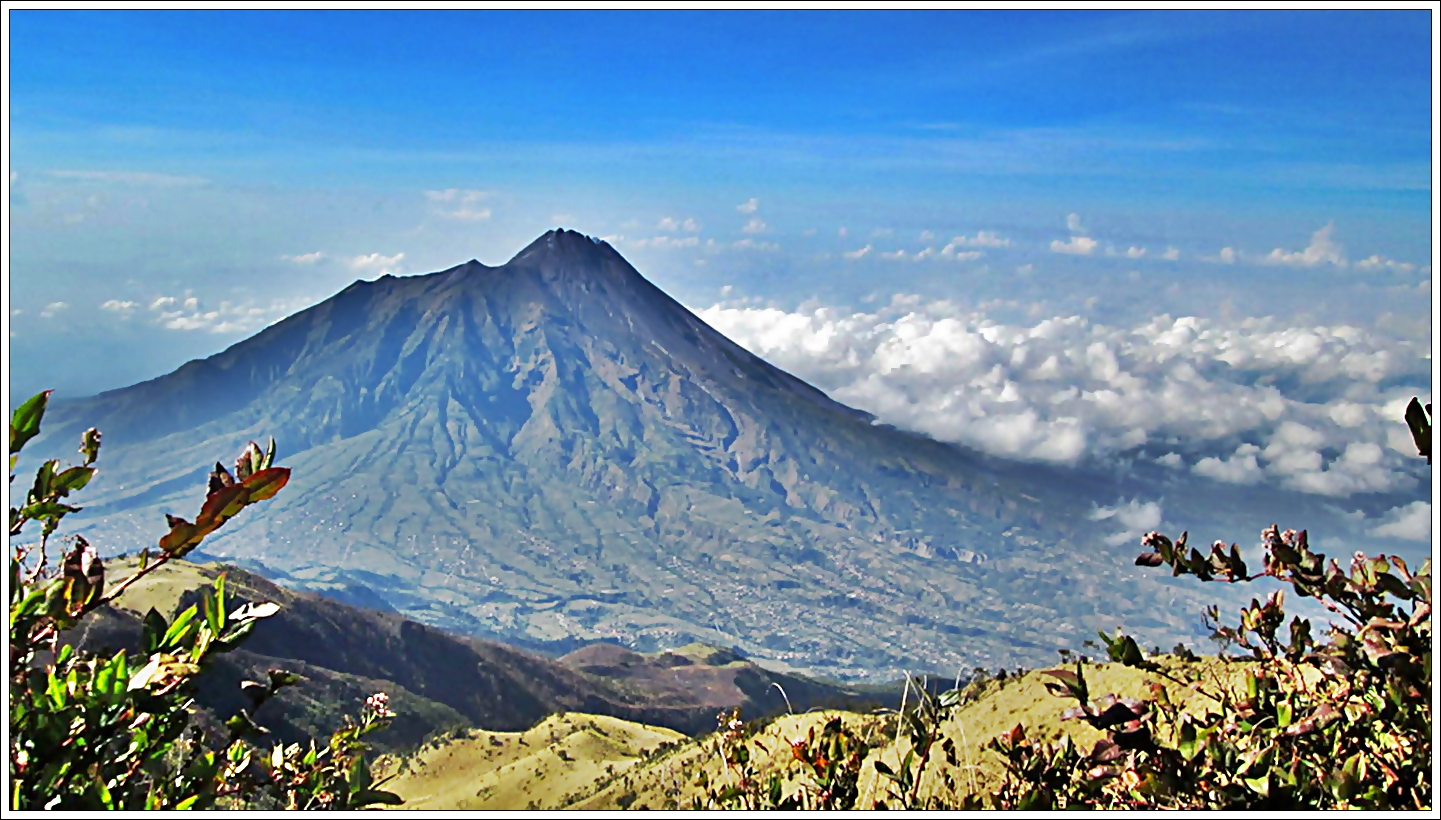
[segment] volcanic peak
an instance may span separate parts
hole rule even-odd
[[[558,228],[546,232],[513,257],[506,265],[514,265],[518,263],[543,263],[547,261],[560,261],[583,264],[620,260],[625,260],[604,240],[569,230]]]

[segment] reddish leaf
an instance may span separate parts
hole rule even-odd
[[[196,538],[197,530],[196,526],[182,518],[166,514],[166,518],[171,527],[170,531],[159,540],[159,548],[168,554],[173,554],[184,550],[191,542],[193,538],[196,544],[200,540]]]
[[[268,500],[287,484],[290,476],[290,469],[285,467],[272,467],[254,473],[244,480],[241,485],[250,490],[250,503]]]
[[[241,483],[220,490],[208,496],[196,520],[196,526],[207,534],[220,526],[224,521],[238,513],[250,501],[251,491]]]

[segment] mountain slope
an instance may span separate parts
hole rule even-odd
[[[142,616],[152,607],[169,616],[199,599],[199,590],[223,572],[235,602],[265,600],[281,604],[280,612],[259,624],[240,649],[218,656],[213,668],[200,679],[199,703],[224,718],[248,705],[238,686],[242,679],[263,679],[269,667],[299,672],[305,679],[260,708],[255,718],[288,742],[333,732],[343,714],[356,712],[367,696],[381,690],[391,696],[398,718],[379,741],[389,748],[413,746],[429,735],[457,726],[499,731],[525,731],[557,712],[577,711],[623,718],[694,735],[714,729],[719,710],[738,706],[749,716],[777,715],[789,707],[770,684],[781,683],[799,710],[821,705],[856,707],[899,699],[898,691],[879,698],[838,685],[768,672],[728,652],[695,647],[686,655],[638,656],[619,647],[598,645],[581,651],[575,660],[557,661],[497,643],[453,634],[390,613],[357,608],[315,594],[288,590],[236,567],[180,561],[166,564],[132,587],[73,638],[89,651],[136,649]],[[604,656],[607,647],[636,662],[628,672],[583,661]],[[129,574],[134,559],[121,559],[106,568],[112,584]],[[661,672],[683,668],[691,685],[678,686]]]
[[[140,385],[54,406],[44,441],[57,450],[87,425],[101,428],[107,445],[82,523],[94,542],[129,551],[159,536],[165,511],[186,514],[199,500],[206,466],[256,436],[275,435],[295,479],[266,509],[237,521],[205,550],[294,586],[373,599],[426,623],[533,644],[575,645],[607,638],[647,651],[698,641],[731,645],[772,663],[845,677],[1051,660],[1055,650],[1122,622],[1158,643],[1189,635],[1200,602],[1131,566],[1131,550],[1101,547],[1080,488],[1028,467],[1010,465],[880,425],[739,348],[645,280],[606,243],[554,230],[497,269],[472,262],[432,275],[361,282],[217,355]],[[1132,585],[1125,597],[1099,594],[1117,579]]]

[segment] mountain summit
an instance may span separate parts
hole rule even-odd
[[[67,444],[77,430],[94,424],[106,434],[105,456],[84,521],[98,543],[132,551],[160,535],[164,511],[185,513],[203,492],[205,466],[254,436],[273,434],[295,478],[264,512],[240,521],[205,549],[286,583],[336,595],[362,594],[430,624],[537,645],[568,647],[607,638],[646,651],[701,641],[738,647],[772,663],[846,677],[1043,660],[1125,617],[1161,640],[1188,632],[1190,605],[1173,615],[1152,613],[1147,602],[1177,596],[1164,582],[1139,576],[1132,596],[1096,605],[1097,582],[1110,573],[1134,574],[1128,551],[1100,549],[1085,521],[1088,503],[1067,487],[1025,470],[879,424],[737,346],[646,280],[607,243],[559,229],[537,239],[502,267],[469,263],[428,275],[362,281],[220,353],[152,381],[55,406],[47,439]]]

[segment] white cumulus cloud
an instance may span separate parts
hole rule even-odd
[[[757,217],[753,217],[743,226],[742,231],[749,234],[754,234],[766,232],[769,228],[767,224],[761,219]]]
[[[1155,531],[1160,527],[1162,520],[1162,508],[1158,502],[1141,502],[1135,499],[1124,500],[1113,508],[1098,508],[1090,514],[1092,520],[1109,520],[1123,529],[1105,538],[1105,543],[1111,546],[1119,546],[1128,542],[1137,542],[1148,532]]]
[[[1344,247],[1332,237],[1335,224],[1328,224],[1315,232],[1309,245],[1303,251],[1289,252],[1277,247],[1261,261],[1270,264],[1281,264],[1306,267],[1312,267],[1324,264],[1330,264],[1340,267],[1346,267]]]
[[[150,305],[153,323],[167,330],[200,331],[218,334],[247,334],[260,330],[310,304],[312,300],[304,297],[287,300],[275,300],[265,305],[252,299],[242,302],[223,301],[216,307],[208,307],[199,297],[188,295],[183,297],[167,296],[158,297]]]
[[[283,260],[299,264],[307,265],[316,263],[323,259],[326,255],[321,251],[313,251],[313,252],[295,255],[281,255]]]
[[[873,312],[849,312],[823,306],[798,310],[717,305],[697,312],[707,322],[754,353],[816,385],[839,401],[871,412],[885,422],[1002,456],[1070,463],[1139,450],[1170,466],[1231,483],[1269,482],[1300,491],[1335,496],[1406,489],[1413,485],[1414,453],[1398,420],[1410,394],[1430,395],[1428,346],[1350,326],[1291,325],[1275,319],[1216,320],[1162,315],[1132,327],[1104,326],[1077,315],[1033,319],[1021,324],[999,323],[983,310],[900,296]],[[873,252],[869,246],[847,254],[855,259]]]
[[[1360,270],[1369,271],[1389,270],[1398,273],[1409,273],[1417,268],[1414,264],[1390,259],[1380,255],[1374,255],[1355,263],[1355,267]]]
[[[749,200],[737,206],[736,210],[743,214],[753,214],[757,212],[759,208],[759,202],[758,198],[750,198]]]
[[[1049,244],[1052,252],[1076,255],[1089,255],[1094,252],[1098,244],[1097,240],[1083,236],[1074,236],[1065,241],[1054,240]]]
[[[368,254],[357,255],[346,260],[347,266],[356,271],[379,274],[399,272],[404,253],[398,253],[392,256],[385,256],[377,252]]]
[[[1430,503],[1425,501],[1415,501],[1410,504],[1390,510],[1384,517],[1385,522],[1369,531],[1374,535],[1423,542],[1428,542],[1432,539],[1433,527],[1432,508]]]
[[[854,251],[845,252],[841,255],[847,259],[859,259],[864,257],[871,253],[873,246],[868,243],[867,245]]]

